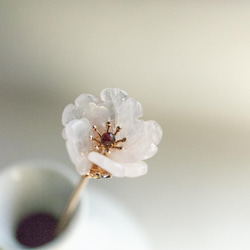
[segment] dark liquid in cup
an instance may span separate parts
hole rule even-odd
[[[45,244],[53,240],[56,236],[56,229],[58,221],[54,216],[48,213],[37,213],[35,214],[31,214],[23,218],[19,223],[16,230],[16,238],[20,243],[26,247],[31,248],[37,247]]]

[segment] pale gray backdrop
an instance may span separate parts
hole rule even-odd
[[[147,232],[155,250],[250,250],[250,91],[250,1],[105,1],[22,1],[1,0],[0,5],[0,162],[2,168],[11,163],[31,158],[43,158],[57,160],[73,167],[69,160],[61,134],[61,114],[64,107],[82,92],[98,95],[104,87],[118,87],[123,89],[142,103],[144,108],[144,119],[155,119],[162,125],[164,136],[158,155],[149,161],[149,172],[146,176],[136,179],[114,179],[107,181],[93,181],[89,186],[102,189],[109,193],[129,210]]]

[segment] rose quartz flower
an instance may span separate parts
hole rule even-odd
[[[62,122],[65,127],[63,130],[63,136],[66,141],[67,149],[72,162],[76,165],[76,169],[80,175],[88,175],[93,166],[98,166],[117,177],[137,177],[147,173],[147,165],[143,160],[149,159],[156,154],[158,145],[162,137],[162,130],[158,123],[154,121],[146,121],[139,119],[143,113],[141,104],[134,99],[129,97],[125,91],[115,88],[107,88],[102,91],[99,98],[93,96],[88,94],[83,94],[76,98],[74,105],[70,104],[64,109],[62,117]]]

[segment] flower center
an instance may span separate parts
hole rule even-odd
[[[111,123],[107,121],[106,126],[106,132],[102,134],[100,133],[95,125],[93,125],[93,130],[98,134],[99,138],[94,138],[93,136],[89,136],[92,141],[98,142],[94,146],[97,151],[107,156],[111,153],[110,149],[117,149],[121,150],[124,148],[118,144],[122,143],[120,142],[125,142],[126,140],[126,138],[124,138],[120,140],[116,140],[116,135],[121,131],[121,127],[117,126],[116,129],[117,130],[113,133],[110,132]]]
[[[105,133],[101,136],[101,144],[102,144],[106,147],[108,148],[113,146],[116,140],[115,135],[112,133],[107,132]]]
[[[121,140],[116,140],[116,136],[119,131],[121,131],[121,127],[117,126],[115,132],[113,133],[109,132],[110,126],[111,128],[111,123],[107,121],[106,126],[106,132],[102,134],[97,129],[96,125],[93,125],[93,131],[97,132],[98,137],[97,138],[92,136],[91,134],[90,139],[91,140],[95,142],[94,146],[96,151],[103,154],[107,156],[111,153],[110,149],[116,149],[121,150],[124,148],[118,144],[122,143],[120,142],[125,142],[127,138],[119,139]],[[90,176],[97,179],[110,178],[113,176],[109,173],[105,170],[99,167],[100,166],[93,165],[89,173]]]

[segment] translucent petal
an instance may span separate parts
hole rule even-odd
[[[65,128],[64,136],[69,140],[74,140],[76,141],[81,140],[86,137],[89,141],[89,134],[92,128],[90,122],[85,118],[80,119],[82,120],[74,120],[68,123]]]
[[[103,155],[96,152],[92,152],[88,155],[88,159],[95,164],[99,166],[109,172],[113,175],[117,177],[137,177],[143,175],[147,173],[147,164],[144,162],[138,161],[140,162],[135,162],[130,164],[126,164],[113,161],[107,157]]]
[[[77,171],[80,175],[84,175],[88,174],[90,169],[91,169],[92,165],[92,164],[87,158],[83,158],[79,163],[79,164],[76,165],[76,169]]]
[[[123,120],[129,118],[131,121],[131,117],[132,119],[136,119],[142,116],[143,114],[143,109],[141,103],[132,98],[128,98],[127,100],[122,103],[122,104],[117,107],[116,108],[117,115],[120,116],[115,119],[119,120]]]
[[[115,106],[119,105],[128,98],[127,97],[128,94],[124,91],[118,88],[106,88],[101,92],[100,97],[103,102],[109,102],[113,104]]]
[[[101,99],[102,101],[107,103],[111,117],[111,118],[115,120],[116,126],[120,126],[124,130],[119,134],[123,136],[129,134],[133,128],[135,124],[137,119],[143,115],[143,112],[142,105],[138,102],[132,98],[128,98],[127,94],[126,92],[116,88],[110,88],[103,90],[101,93]]]
[[[65,127],[71,120],[85,118],[89,119],[91,123],[98,123],[99,120],[106,120],[102,123],[105,123],[107,120],[109,115],[108,112],[107,108],[101,104],[99,100],[93,96],[88,94],[83,94],[78,97],[77,97],[75,101],[75,105],[71,104],[70,104],[64,109],[62,117],[62,122]]]
[[[138,118],[142,116],[143,115],[143,111],[142,106],[140,103],[135,100],[131,98],[128,98],[127,100],[123,102],[120,106],[115,107],[115,120],[116,126],[120,126],[122,129],[120,135],[124,137],[128,136],[132,133],[133,133],[137,126],[138,120]]]
[[[78,110],[78,113],[76,110],[74,105],[72,104],[68,104],[70,105],[67,105],[63,111],[62,118],[62,124],[65,126],[71,121],[75,119],[80,118],[83,111],[82,110]]]
[[[160,142],[162,135],[162,131],[158,123],[154,121],[148,121],[142,122],[137,124],[135,131],[128,136],[126,142],[122,145],[124,148],[122,151],[112,150],[112,153],[110,154],[110,158],[116,161],[122,162],[129,163],[140,160],[145,160],[150,158],[155,155],[158,149],[156,145]]]
[[[82,94],[75,99],[75,104],[76,106],[80,106],[87,107],[89,103],[93,103],[91,102],[97,103],[99,102],[97,98],[92,95],[88,94]]]
[[[109,172],[115,176],[119,176],[120,177],[124,176],[124,169],[122,164],[115,162],[111,160],[107,157],[99,153],[95,152],[90,152],[88,156],[89,161],[90,161],[104,169]]]
[[[89,121],[84,118],[80,120],[74,120],[67,124],[67,125],[64,130],[64,136],[66,137],[67,143],[67,148],[69,153],[71,157],[72,162],[77,165],[77,164],[81,159],[87,155],[89,151],[92,147],[92,143],[89,138],[90,134],[91,128]],[[76,162],[74,162],[73,157],[77,158],[76,159]]]
[[[75,142],[71,141],[66,141],[66,147],[69,155],[72,162],[72,163],[76,165],[77,163],[81,161],[82,157],[79,152],[78,148]]]
[[[84,118],[88,119],[91,125],[96,125],[100,130],[104,130],[106,122],[110,120],[110,116],[108,108],[101,104],[96,103],[90,101],[94,99],[89,97],[88,95],[82,95],[76,99],[76,105],[71,104],[66,107],[63,112],[62,118],[62,122],[64,126],[66,126],[71,122],[75,120],[80,120]]]
[[[151,120],[144,122],[146,133],[150,138],[148,139],[150,140],[156,145],[158,145],[160,142],[162,138],[163,133],[162,129],[159,124],[155,121]]]
[[[91,168],[91,164],[88,159],[85,155],[80,153],[79,149],[79,145],[76,143],[72,141],[67,141],[66,144],[66,148],[67,146],[68,153],[73,164],[75,165],[78,172],[81,175],[87,174],[90,168]]]
[[[129,164],[123,164],[123,165],[125,169],[125,176],[128,177],[138,177],[146,174],[148,170],[147,163],[143,161],[139,161]]]
[[[88,109],[87,109],[85,113],[85,117],[90,121],[91,125],[96,125],[99,130],[102,130],[106,128],[106,122],[109,121],[110,118],[108,108],[102,105],[98,105],[95,103],[89,103]]]

